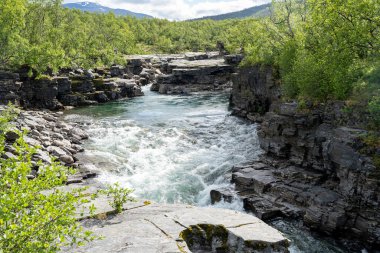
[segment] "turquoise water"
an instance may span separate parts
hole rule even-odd
[[[234,187],[230,184],[229,171],[234,165],[254,160],[262,151],[259,147],[257,135],[257,126],[235,117],[229,116],[228,105],[229,94],[223,93],[196,94],[191,96],[174,96],[160,95],[149,91],[149,87],[144,87],[145,96],[122,101],[72,110],[64,117],[68,121],[73,121],[83,124],[91,137],[85,144],[86,157],[102,170],[99,180],[104,183],[110,183],[119,182],[121,185],[135,189],[134,193],[138,198],[147,199],[163,203],[186,203],[201,206],[210,205],[209,190],[221,187]],[[291,252],[346,252],[338,247],[328,240],[317,238],[290,223],[280,222],[274,222],[273,225],[284,232],[294,241]],[[237,200],[232,203],[219,203],[216,207],[228,208],[243,211],[242,201]]]

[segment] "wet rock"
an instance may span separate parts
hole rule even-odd
[[[69,95],[66,95],[62,96],[60,100],[64,106],[77,106],[82,105],[85,99],[83,95],[73,94]]]
[[[151,91],[154,91],[159,92],[160,86],[160,84],[156,82],[153,82],[150,88]]]
[[[47,149],[48,152],[54,156],[59,157],[67,155],[67,153],[65,151],[58,147],[54,146],[49,146]]]
[[[223,188],[219,189],[211,190],[210,193],[211,203],[214,204],[223,201],[229,203],[231,203],[233,199],[233,193],[231,193],[229,189],[224,189]]]
[[[74,163],[74,160],[72,156],[66,155],[61,155],[59,158],[59,160],[63,162],[64,163],[69,165]]]
[[[145,86],[149,83],[148,79],[144,78],[140,78],[139,80],[139,84],[143,86]]]
[[[101,103],[105,103],[109,101],[110,100],[105,93],[106,92],[98,92],[95,94],[95,98],[97,102]]]
[[[89,136],[88,135],[86,132],[78,128],[74,128],[69,131],[69,132],[71,136],[76,137],[80,139],[88,139]]]
[[[78,145],[77,144],[77,143],[73,144],[72,143],[72,147],[75,151],[79,152],[83,152],[84,150],[84,148],[82,146]],[[73,140],[72,141],[73,143]]]
[[[118,86],[120,89],[121,93],[120,93],[122,97],[132,97],[143,96],[144,94],[141,89],[141,87],[137,85],[135,80],[124,79],[120,79],[118,80],[117,81]]]

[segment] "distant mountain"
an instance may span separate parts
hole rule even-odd
[[[71,3],[63,4],[64,7],[71,9],[78,9],[83,11],[99,13],[105,13],[112,12],[116,15],[123,16],[132,16],[138,18],[152,18],[154,17],[145,14],[132,12],[124,9],[115,9],[103,6],[96,3],[90,2],[78,2],[76,3]]]
[[[268,16],[269,14],[269,10],[271,6],[271,3],[270,3],[262,5],[256,6],[239,11],[223,14],[212,16],[208,16],[192,20],[203,20],[208,19],[215,20],[236,19],[238,19],[250,17],[261,17]]]

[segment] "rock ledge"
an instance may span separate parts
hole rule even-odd
[[[116,252],[228,252],[288,252],[289,241],[279,232],[252,215],[244,214],[236,211],[211,208],[203,208],[184,205],[171,205],[155,204],[145,205],[141,203],[131,203],[125,206],[127,210],[118,215],[108,217],[103,220],[95,219],[89,219],[82,221],[84,226],[97,235],[104,236],[104,240],[94,241],[84,247],[72,249],[64,252],[89,252],[93,253]]]

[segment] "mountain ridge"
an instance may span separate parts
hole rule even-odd
[[[271,3],[255,6],[238,11],[232,12],[216,15],[201,17],[202,18],[191,19],[192,21],[203,20],[212,19],[210,20],[215,20],[236,19],[240,19],[250,17],[261,17],[269,15],[269,8],[271,7]]]
[[[140,19],[143,18],[152,18],[154,17],[146,14],[133,12],[128,10],[122,9],[116,9],[104,6],[101,5],[93,2],[86,1],[82,1],[82,2],[69,3],[63,4],[63,7],[71,9],[77,9],[83,11],[91,12],[96,13],[109,13],[111,12],[119,16],[130,16],[135,17]]]

